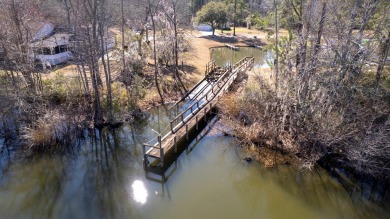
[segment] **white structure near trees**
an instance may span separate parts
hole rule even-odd
[[[70,38],[73,34],[59,33],[60,34],[55,34],[51,36],[44,39],[39,40],[30,44],[30,47],[32,51],[32,57],[34,60],[38,60],[45,66],[49,62],[51,66],[60,64],[68,61],[72,57],[72,53],[70,51]]]
[[[73,47],[78,45],[79,40],[84,40],[82,31],[75,35],[67,33],[54,33],[55,29],[54,25],[48,23],[44,23],[39,25],[35,34],[32,38],[32,41],[29,45],[29,56],[31,60],[40,64],[45,68],[64,63],[74,57],[72,51],[75,51]],[[107,31],[107,33],[104,37],[103,40],[105,44],[105,49],[109,50],[114,48],[116,44],[116,34],[111,31]]]
[[[198,31],[212,31],[212,26],[207,24],[199,24],[197,28],[198,28]]]

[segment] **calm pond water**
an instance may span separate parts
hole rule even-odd
[[[12,146],[6,145],[0,138],[0,218],[65,218],[140,218],[177,219],[255,218],[390,218],[390,206],[386,203],[373,203],[365,197],[370,197],[377,200],[381,198],[381,194],[362,189],[350,179],[348,185],[340,183],[340,179],[332,177],[321,168],[316,168],[312,171],[302,171],[294,165],[281,165],[271,168],[267,168],[255,162],[248,163],[242,159],[247,155],[234,138],[223,136],[220,131],[221,125],[217,123],[203,139],[184,150],[175,163],[165,172],[164,176],[144,171],[142,163],[142,143],[153,137],[155,131],[161,132],[167,127],[169,115],[161,108],[152,109],[148,117],[132,125],[124,125],[116,130],[85,131],[85,138],[81,139],[74,145],[70,145],[59,148],[53,153],[23,158]]]
[[[132,126],[126,125],[115,130],[106,130],[85,133],[85,139],[80,139],[77,144],[55,154],[35,156],[27,159],[16,159],[14,152],[7,152],[6,147],[2,146],[0,181],[0,218],[159,218],[163,219],[184,218],[204,219],[229,218],[385,218],[390,216],[386,207],[372,203],[356,192],[350,192],[325,172],[318,168],[311,172],[307,171],[303,172],[293,165],[283,165],[268,169],[254,162],[248,163],[242,159],[246,154],[238,145],[235,139],[223,136],[219,130],[220,124],[215,125],[207,135],[188,150],[184,150],[176,162],[165,173],[166,180],[164,183],[161,176],[145,172],[142,165],[142,143],[153,135],[152,129],[157,130],[167,124],[167,114],[154,110],[148,118]]]
[[[217,66],[224,66],[228,60],[229,62],[235,63],[239,61],[245,57],[254,57],[255,59],[255,68],[269,68],[268,62],[269,63],[273,61],[272,53],[273,52],[269,51],[264,52],[263,50],[253,47],[239,47],[239,51],[237,51],[230,49],[226,47],[217,47],[211,49],[211,59],[213,59]]]

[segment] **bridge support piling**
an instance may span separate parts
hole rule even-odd
[[[174,152],[177,153],[177,136],[174,136]]]
[[[160,151],[160,157],[161,163],[161,167],[164,167],[164,148],[161,148]]]
[[[170,125],[171,133],[174,133],[173,126],[173,121],[170,121]]]
[[[158,141],[160,151],[160,155],[161,165],[163,168],[164,151],[163,147],[162,149],[161,135],[158,135],[157,139]]]
[[[198,130],[198,114],[196,117],[196,130]]]
[[[204,121],[206,121],[207,107],[207,105],[204,109]]]
[[[186,124],[186,140],[188,140],[188,124]]]

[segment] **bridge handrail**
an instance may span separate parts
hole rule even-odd
[[[224,73],[226,74],[227,72],[231,73],[227,78],[227,80],[223,79],[224,80],[218,80],[218,83],[214,84],[213,88],[206,93],[202,98],[206,97],[206,101],[199,106],[199,103],[201,99],[196,102],[198,106],[192,113],[185,118],[183,118],[181,123],[174,127],[177,131],[184,126],[186,126],[186,133],[188,136],[188,123],[196,116],[198,123],[198,118],[199,114],[197,114],[200,110],[204,112],[199,113],[205,115],[209,112],[207,108],[212,109],[215,104],[216,99],[223,93],[223,90],[227,91],[226,90],[236,78],[237,74],[241,68],[245,67],[247,69],[251,64],[253,67],[254,59],[249,57],[246,57],[235,65],[231,70]],[[171,132],[169,132],[162,137],[160,133],[157,137],[159,141],[153,145],[146,143],[143,144],[143,150],[145,157],[146,157],[150,150],[156,149],[159,150],[159,157],[164,160],[164,148],[162,142],[176,132],[172,132],[172,125],[173,121],[171,121]],[[176,152],[177,140],[177,136],[174,136],[174,138],[164,143],[164,145],[168,144],[172,142],[175,147]],[[211,91],[214,95],[209,98],[207,98]],[[222,81],[224,85],[220,86],[220,84]],[[149,150],[146,150],[146,146],[150,148]],[[181,135],[179,138],[183,137],[185,135]],[[152,156],[158,156],[156,155],[149,155]],[[214,89],[218,89],[214,92]],[[193,105],[190,109],[192,110]]]
[[[188,95],[192,92],[202,83],[207,79],[205,78],[204,78],[200,81],[192,88],[187,92],[185,94],[180,100],[176,102],[174,106],[181,102],[186,98],[187,98]],[[173,108],[172,106],[171,108]]]
[[[199,101],[205,98],[203,97],[196,102],[196,103],[194,103],[188,107],[187,108],[187,109],[183,111],[172,120],[177,120],[179,118],[184,114],[190,110],[192,110],[193,107],[199,103],[197,103],[198,102],[201,102]],[[214,83],[219,87],[219,83],[223,80],[225,79],[226,75],[228,75],[229,72],[230,74],[230,67],[226,67],[228,68],[223,68],[225,69],[225,73]],[[235,66],[243,65],[242,64],[248,59],[252,57],[246,57],[242,59],[234,65],[236,69],[237,68],[239,68]],[[214,89],[210,90],[203,95],[206,96],[206,100],[207,99],[207,95],[211,92],[213,92],[214,94],[213,90]],[[233,68],[232,70],[234,70],[231,72],[238,70]],[[215,87],[214,85],[213,89]]]
[[[174,118],[173,120],[176,120],[181,117],[187,112],[192,109],[195,105],[199,104],[200,100],[204,99],[205,96],[207,99],[207,95],[214,90],[212,89],[208,91],[207,91],[205,95],[200,99],[194,103],[192,104]],[[217,81],[215,84],[219,84],[222,79],[225,76],[229,73],[230,73],[228,69]]]
[[[206,80],[206,76],[188,91],[184,94],[184,96],[171,107],[169,108],[171,109],[178,105],[181,102],[186,98],[187,98],[189,94],[197,88],[202,82]],[[214,70],[218,67],[215,64],[214,60],[210,60],[206,65],[205,75],[207,76],[211,70],[212,71]]]
[[[239,68],[242,68],[244,63],[249,61],[250,63],[254,62],[252,57],[245,57],[237,63],[236,64],[236,69],[227,68],[225,73],[219,78],[211,90],[207,91],[206,94],[203,95],[201,99],[197,100],[195,103],[191,104],[188,108],[183,111],[172,120],[170,121],[171,131],[173,133],[174,133],[184,125],[186,121],[184,120],[189,120],[194,117],[192,115],[200,110],[212,100],[208,100],[208,95],[211,93],[215,94],[211,97],[211,99],[215,99],[213,98],[218,95],[219,91],[222,90],[232,76],[236,73]],[[185,119],[184,114],[189,111],[191,111],[192,116],[191,117],[187,119],[188,115]],[[181,122],[177,125],[178,126],[173,127],[173,123],[177,121],[179,118]],[[229,76],[228,80],[224,81],[228,73],[234,73]],[[199,103],[204,99],[206,99],[206,101],[199,105]],[[194,111],[193,108],[196,104],[198,106],[197,107]],[[214,90],[217,86],[218,89],[216,91]],[[221,85],[220,85],[222,81],[223,81],[222,87]]]
[[[224,81],[223,85],[220,87],[219,83],[223,80],[218,80],[211,90],[208,91],[204,96],[181,113],[181,116],[177,116],[174,120],[170,121],[171,128],[171,132],[169,132],[162,137],[159,134],[159,141],[153,145],[148,144],[144,144],[144,147],[149,147],[159,149],[162,147],[161,142],[167,138],[171,134],[176,132],[177,130],[181,128],[196,115],[193,114],[203,109],[207,109],[207,105],[211,105],[212,107],[212,103],[219,94],[223,89],[232,77],[236,74],[238,69],[243,67],[244,65],[243,64],[244,60],[249,61],[252,65],[254,61],[253,57],[245,57],[233,66],[241,65],[240,66],[233,70],[232,68],[232,74],[228,78],[228,80]],[[198,105],[196,109],[189,115],[185,118],[183,118],[181,122],[177,125],[174,127],[172,127],[173,122],[183,115],[187,111],[192,109],[194,105]],[[204,98],[206,98],[206,102],[203,102],[199,107],[199,102]],[[214,95],[210,97],[210,99],[207,98],[208,94],[212,92]],[[220,88],[216,91],[214,91],[215,87]],[[229,72],[230,71],[225,71],[224,75]],[[220,79],[224,78],[221,75]],[[176,131],[172,132],[174,128]],[[213,93],[216,92],[215,94]]]

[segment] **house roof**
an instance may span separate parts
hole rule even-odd
[[[45,39],[40,40],[30,44],[31,47],[45,47],[50,48],[62,45],[66,45],[69,44],[69,40],[72,35],[73,34],[61,33],[57,33],[59,34],[55,34]]]
[[[37,22],[39,23],[34,23],[30,24],[30,29],[31,27],[34,33],[35,31],[35,34],[33,36],[32,41],[35,41],[43,39],[47,37],[52,34],[52,33],[54,29],[54,25],[50,23],[41,23]]]

